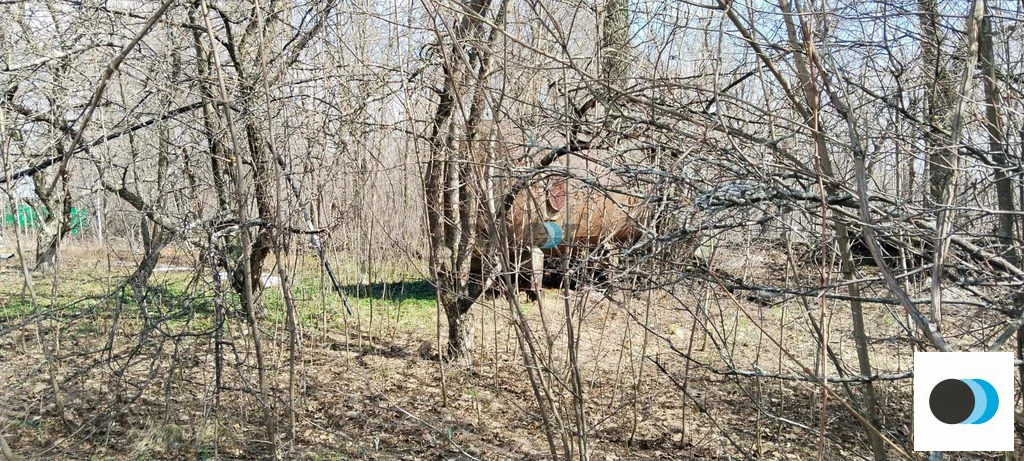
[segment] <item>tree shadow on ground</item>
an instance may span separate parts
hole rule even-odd
[[[378,282],[367,284],[350,284],[342,287],[345,293],[358,299],[375,299],[400,304],[410,301],[418,304],[423,303],[433,303],[436,299],[436,289],[430,281],[423,279],[411,279],[394,282]]]

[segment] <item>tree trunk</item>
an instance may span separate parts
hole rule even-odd
[[[602,23],[601,50],[602,54],[603,76],[607,79],[609,84],[622,87],[629,75],[630,57],[628,11],[628,0],[605,0]]]
[[[979,36],[979,59],[984,83],[985,99],[986,127],[989,139],[989,150],[995,164],[993,169],[999,210],[1003,212],[999,214],[996,235],[1001,246],[1001,252],[1008,261],[1015,265],[1019,265],[1020,257],[1013,238],[1014,233],[1015,207],[1012,180],[1008,172],[1012,166],[1008,159],[1006,148],[1005,132],[1002,121],[1002,100],[998,85],[992,33],[991,16],[987,13],[983,19]]]
[[[838,178],[831,153],[820,129],[819,111],[820,107],[820,93],[818,85],[818,78],[815,74],[815,50],[811,26],[800,16],[800,28],[803,35],[802,43],[798,38],[797,25],[793,18],[794,12],[787,0],[780,0],[779,5],[784,15],[788,38],[793,49],[803,51],[794,55],[798,78],[804,91],[804,102],[808,108],[802,111],[807,123],[813,128],[811,135],[814,143],[815,153],[819,160],[821,173],[827,178]],[[863,315],[863,307],[860,301],[860,286],[853,282],[849,287],[851,315],[858,359],[859,370],[862,376],[872,376],[872,370]],[[863,384],[863,407],[866,421],[865,430],[872,448],[873,458],[877,461],[886,460],[886,453],[882,439],[877,434],[882,430],[881,421],[877,411],[878,403],[872,382],[868,381]],[[850,248],[851,234],[845,223],[840,219],[835,219],[836,241],[841,253],[843,278],[848,281],[856,280],[856,275]],[[838,193],[838,188],[831,184],[820,186],[830,195]],[[797,9],[795,13],[800,14],[801,10]]]
[[[926,177],[929,187],[925,203],[932,205],[944,203],[943,196],[951,175],[953,162],[948,157],[946,146],[949,139],[942,133],[949,128],[953,102],[953,84],[946,65],[942,58],[940,17],[937,6],[937,0],[919,0],[919,17],[921,32],[921,46],[925,80],[925,94],[924,117],[929,126],[925,126],[926,170]],[[941,305],[937,306],[933,304],[931,308],[932,320],[937,327],[941,327]]]
[[[858,300],[861,296],[861,286],[855,282],[849,285],[849,295],[853,298],[850,302],[854,341],[858,359],[858,368],[861,376],[870,377],[873,373],[871,363],[862,303]],[[847,227],[843,224],[837,223],[837,242],[840,247],[842,272],[845,280],[856,280],[856,275],[850,246],[851,236]],[[877,396],[871,381],[862,386],[865,415],[868,421],[876,428],[880,430],[882,426],[877,410],[878,404]],[[886,453],[883,441],[869,429],[868,433],[873,455],[875,460],[886,460]]]
[[[448,323],[448,340],[446,356],[449,361],[458,362],[464,364],[469,364],[474,348],[474,330],[475,322],[471,309],[473,301],[458,301],[445,306],[446,316]]]
[[[496,36],[494,29],[488,36],[483,36],[478,17],[487,17],[489,0],[473,0],[467,7],[475,14],[462,16],[451,37],[453,41],[443,64],[445,77],[434,118],[430,141],[430,157],[425,174],[424,181],[431,272],[439,293],[439,308],[443,309],[449,325],[448,345],[445,360],[469,364],[473,347],[473,321],[469,310],[482,291],[482,281],[473,278],[471,262],[477,245],[477,217],[481,204],[479,199],[480,175],[474,162],[476,145],[475,140],[483,111],[483,80],[488,76],[490,59],[485,45],[468,46],[467,42],[475,38],[486,44],[492,42]]]
[[[36,241],[36,270],[46,274],[53,274],[57,267],[57,237],[55,233],[52,233],[40,231]]]
[[[979,61],[984,82],[986,125],[989,138],[989,149],[995,165],[993,169],[999,210],[998,223],[995,231],[1000,247],[1000,253],[1013,265],[1020,266],[1020,253],[1014,239],[1014,222],[1016,218],[1012,177],[1008,174],[1012,166],[1008,158],[1006,150],[1007,145],[1002,118],[1002,100],[998,85],[994,48],[991,16],[986,8],[986,13],[983,17],[979,34]],[[1017,360],[1024,358],[1024,330],[1017,329]],[[1024,295],[1018,293],[1013,298],[1014,306],[1017,311],[1024,310]],[[1024,363],[1018,366],[1020,375],[1024,377]]]
[[[930,124],[925,135],[929,188],[928,200],[932,203],[942,203],[942,198],[953,173],[955,150],[951,154],[949,147],[949,137],[944,134],[949,131],[955,98],[954,82],[951,77],[947,65],[947,59],[942,56],[942,41],[940,17],[937,6],[937,0],[919,0],[922,56],[926,81],[925,86],[925,120]]]
[[[57,270],[58,249],[61,241],[70,230],[70,197],[65,196],[65,191],[57,191],[47,190],[47,181],[42,173],[37,173],[33,179],[36,194],[42,206],[35,208],[38,227],[35,268],[39,272],[52,273]],[[65,172],[63,181],[67,181],[69,176]],[[56,194],[61,196],[55,199]]]
[[[43,218],[39,217],[41,229],[37,235],[37,250],[36,254],[35,267],[37,271],[45,273],[52,273],[56,271],[57,265],[57,254],[58,240],[57,233],[53,228],[53,223],[47,224],[43,222]]]

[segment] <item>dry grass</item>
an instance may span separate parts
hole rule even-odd
[[[122,354],[136,347],[142,322],[137,310],[126,304],[116,329],[113,359],[104,351],[117,298],[99,298],[110,275],[103,272],[105,257],[83,250],[59,278],[56,302],[44,304],[51,316],[41,324],[47,345],[60,336],[59,370],[66,411],[57,412],[38,346],[38,330],[23,306],[19,277],[9,262],[0,267],[0,309],[7,311],[0,324],[0,389],[0,428],[14,450],[25,459],[210,459],[251,459],[267,456],[267,441],[256,396],[250,344],[240,319],[231,320],[223,389],[215,412],[213,385],[214,355],[209,336],[189,334],[210,331],[206,311],[194,310],[190,320],[171,316],[161,325],[174,339],[153,332],[130,364]],[[274,411],[279,418],[283,444],[296,459],[547,459],[547,445],[503,300],[490,299],[478,305],[477,361],[469,368],[445,367],[445,386],[441,384],[439,363],[424,358],[423,349],[435,349],[434,312],[428,294],[411,287],[409,297],[395,301],[394,291],[363,285],[356,318],[345,318],[336,300],[315,292],[319,283],[314,266],[302,263],[298,286],[303,332],[297,371],[295,438],[287,436],[288,373],[286,332],[276,295],[267,294],[268,312],[262,323]],[[623,304],[590,287],[573,292],[569,302],[574,316],[582,315],[580,358],[593,459],[742,459],[743,452],[758,459],[816,459],[821,411],[821,390],[808,382],[744,378],[720,374],[733,368],[775,374],[803,373],[774,343],[779,341],[806,366],[814,368],[818,356],[803,307],[795,301],[772,307],[732,301],[723,291],[681,287],[675,295],[632,296]],[[902,330],[890,308],[872,305],[867,313],[874,366],[882,373],[906,372],[911,366],[912,349],[899,339]],[[863,431],[852,416],[833,400],[826,409],[824,459],[856,459],[869,453]],[[547,290],[541,307],[520,298],[534,332],[551,331],[551,369],[565,369],[565,301],[557,290]],[[902,446],[910,446],[910,380],[878,383],[886,435]],[[826,305],[829,344],[850,370],[856,364],[847,311],[841,302]],[[187,276],[165,273],[153,281],[166,289],[165,310],[173,310],[172,295],[185,296]],[[855,385],[848,396],[841,385],[829,386],[838,398],[860,398]],[[187,255],[177,254],[167,264],[187,263]],[[689,397],[676,385],[685,382]],[[769,275],[749,273],[752,280]]]

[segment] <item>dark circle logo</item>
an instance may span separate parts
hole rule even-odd
[[[929,400],[929,404],[932,414],[940,421],[947,424],[982,424],[990,420],[995,414],[998,408],[999,399],[995,388],[987,381],[980,379],[947,379],[940,382],[932,389]]]

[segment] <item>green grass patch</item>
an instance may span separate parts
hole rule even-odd
[[[387,268],[387,276],[379,272],[379,279],[371,283],[348,283],[342,287],[359,323],[365,327],[367,318],[374,327],[383,319],[390,328],[413,329],[434,324],[436,293],[432,284],[412,269]],[[102,276],[93,271],[63,272],[54,291],[52,278],[41,276],[34,279],[40,311],[58,311],[94,320],[111,317],[119,309],[121,322],[130,324],[140,321],[143,316],[132,287],[124,286],[112,293],[127,275]],[[213,329],[215,310],[215,296],[208,281],[196,280],[196,272],[154,272],[146,294],[146,312],[151,320],[159,323],[161,328],[170,332],[198,331]],[[318,264],[304,264],[297,272],[292,291],[296,302],[298,323],[305,327],[322,327],[337,328],[352,324],[353,318],[348,318],[342,301],[331,285],[329,279],[322,274]],[[6,277],[5,283],[0,283],[0,323],[16,322],[31,314],[34,309],[28,291],[22,292],[20,277]],[[287,317],[280,286],[271,286],[260,293],[264,309],[263,322],[284,324]],[[225,292],[221,294],[228,317],[243,313],[237,294],[225,283]],[[85,336],[97,334],[101,329],[95,321],[74,322],[71,331]],[[341,270],[342,281],[360,280],[357,271]]]
[[[33,310],[33,306],[29,297],[27,295],[23,296],[15,296],[3,298],[0,302],[0,318],[5,322],[13,321],[23,316],[31,314]]]
[[[432,319],[436,296],[433,285],[423,279],[402,279],[365,284],[352,284],[341,287],[356,315],[361,317],[376,316],[390,316],[394,318],[399,328],[412,327],[424,320]],[[329,323],[335,325],[344,325],[346,313],[341,299],[327,280],[321,280],[317,274],[298,277],[294,284],[293,291],[298,312],[297,319],[301,326],[320,326],[326,314]],[[286,312],[280,288],[273,287],[264,291],[263,298],[267,312],[267,319],[274,322],[282,322],[286,320]]]

